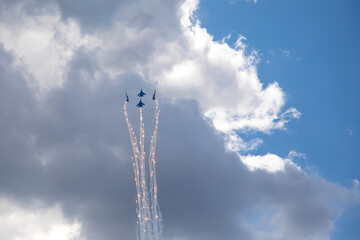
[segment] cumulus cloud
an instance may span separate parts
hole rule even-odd
[[[81,224],[77,221],[68,221],[63,214],[58,206],[48,208],[39,206],[35,207],[26,207],[17,205],[7,199],[1,198],[0,201],[0,223],[2,227],[0,234],[0,239],[16,239],[39,240],[45,240],[49,239],[56,240],[75,240],[73,239],[81,240]]]
[[[224,42],[214,42],[212,36],[203,28],[194,14],[198,5],[198,0],[174,1],[158,7],[157,3],[149,4],[144,1],[139,1],[134,5],[124,1],[118,2],[120,6],[127,5],[126,12],[120,7],[118,11],[111,11],[113,23],[106,28],[95,28],[91,33],[81,34],[79,25],[76,19],[90,23],[79,7],[87,4],[80,2],[76,4],[75,10],[71,10],[68,2],[47,1],[47,10],[29,16],[23,8],[35,5],[30,1],[24,1],[28,4],[12,6],[6,15],[19,16],[15,22],[10,16],[5,19],[0,37],[6,49],[15,51],[18,61],[22,61],[42,89],[61,85],[66,77],[67,65],[78,48],[83,47],[89,50],[96,49],[97,64],[112,78],[126,71],[134,71],[155,85],[164,96],[174,99],[194,99],[199,102],[203,115],[212,121],[213,126],[234,142],[235,131],[259,131],[268,133],[275,129],[285,129],[285,125],[291,118],[299,118],[301,114],[293,107],[283,111],[286,95],[276,82],[264,87],[258,78],[256,65],[258,61],[256,50],[246,54],[245,37],[240,35],[233,49]],[[259,139],[254,139],[247,143],[238,136],[237,149],[244,151],[254,150],[254,142],[260,143]],[[91,12],[98,5],[90,4],[86,7]]]
[[[257,59],[256,52],[245,55],[244,36],[239,37],[234,49],[224,43],[214,42],[212,37],[205,29],[200,26],[200,22],[194,18],[193,14],[197,6],[195,1],[188,1],[183,6],[181,19],[183,40],[181,44],[173,43],[168,44],[171,56],[175,56],[170,61],[170,66],[159,65],[158,59],[163,59],[164,54],[168,55],[169,51],[163,53],[159,53],[152,63],[162,66],[162,69],[150,68],[151,79],[157,79],[158,88],[176,98],[188,98],[195,99],[199,102],[205,117],[211,119],[215,128],[222,132],[230,134],[235,130],[249,131],[253,130],[267,132],[276,129],[283,128],[285,121],[284,116],[292,116],[288,114],[282,115],[281,110],[285,101],[285,94],[276,82],[264,87],[258,79],[256,67]],[[296,108],[290,111],[295,112]]]
[[[298,169],[300,168],[294,164],[289,158],[282,158],[274,154],[268,153],[267,154],[262,156],[256,155],[257,156],[252,155],[248,155],[244,156],[240,155],[239,156],[242,162],[252,171],[259,169],[266,170],[270,172],[284,171],[286,166],[292,166]]]
[[[27,69],[34,79],[35,89],[42,91],[51,88],[61,86],[63,82],[65,69],[77,49],[85,44],[87,48],[91,48],[97,45],[96,39],[87,35],[82,36],[78,23],[71,19],[65,21],[61,21],[61,16],[58,8],[50,4],[45,12],[40,10],[37,15],[31,15],[24,10],[24,5],[19,4],[11,7],[2,12],[2,20],[0,26],[0,38],[6,50],[14,52],[16,59],[16,64]]]
[[[157,87],[161,110],[158,146],[158,169],[159,201],[163,213],[166,239],[296,239],[328,239],[339,212],[350,205],[350,199],[358,199],[358,188],[350,189],[304,173],[291,160],[302,155],[291,151],[285,159],[270,153],[263,156],[240,154],[233,152],[255,150],[263,141],[257,137],[246,142],[237,133],[258,131],[268,133],[276,129],[285,129],[287,121],[301,116],[295,108],[284,109],[285,94],[277,82],[264,87],[256,73],[257,52],[246,54],[243,36],[239,38],[237,46],[233,48],[222,42],[214,42],[211,35],[204,29],[194,15],[198,1],[166,1],[107,1],[105,6],[88,1],[2,1],[0,64],[0,193],[3,199],[14,198],[17,204],[2,203],[10,209],[2,215],[0,221],[7,222],[10,215],[17,211],[25,217],[21,224],[32,226],[28,214],[40,209],[35,220],[52,216],[47,225],[36,224],[44,236],[49,236],[52,226],[64,226],[70,237],[81,237],[87,240],[135,239],[136,218],[135,207],[135,189],[130,163],[131,149],[121,107],[124,91],[129,93],[131,104],[136,104],[133,98],[140,85],[147,92]],[[145,111],[146,123],[152,123],[152,107],[149,102]],[[35,83],[45,84],[45,94],[39,99]],[[25,206],[34,199],[40,199],[43,205],[39,208]],[[27,44],[34,34],[38,37],[33,49]],[[128,110],[133,122],[137,113],[135,107]],[[100,23],[92,19],[92,14],[96,9],[103,10],[95,17]]]

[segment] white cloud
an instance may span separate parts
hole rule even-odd
[[[291,150],[288,155],[288,158],[291,160],[296,159],[294,158],[306,159],[306,154],[297,152],[293,150]]]
[[[36,15],[29,15],[23,10],[24,4],[19,4],[1,12],[3,21],[0,24],[0,42],[4,44],[5,49],[14,52],[16,57],[16,64],[26,68],[36,82],[30,83],[38,86],[35,89],[43,92],[54,87],[61,87],[65,78],[66,68],[74,53],[79,47],[84,46],[88,48],[92,48],[98,45],[98,41],[93,37],[81,34],[79,25],[75,20],[69,19],[62,21],[58,8],[54,5],[48,5],[46,11],[40,12]]]
[[[353,184],[353,188],[356,190],[360,190],[360,183],[358,179],[354,179],[352,180]]]
[[[47,208],[39,206],[26,207],[17,205],[7,199],[1,198],[0,201],[0,222],[1,228],[0,235],[0,239],[13,240],[84,240],[81,236],[81,223],[77,221],[70,221],[65,218],[59,207],[55,207]]]
[[[244,37],[240,36],[234,49],[224,43],[213,42],[213,38],[205,29],[200,26],[200,22],[195,18],[194,13],[197,7],[197,1],[189,0],[184,3],[180,11],[181,17],[181,30],[176,41],[158,41],[164,46],[156,46],[155,51],[151,53],[150,61],[145,62],[145,67],[136,70],[156,84],[163,95],[173,98],[188,98],[197,100],[202,108],[204,115],[212,120],[216,128],[223,132],[229,133],[237,129],[262,131],[267,132],[273,129],[283,128],[283,123],[281,110],[285,101],[283,92],[276,82],[264,88],[257,76],[256,64],[257,60],[256,52],[245,55]],[[122,72],[121,66],[111,70],[110,75]],[[141,38],[141,34],[136,37]]]
[[[228,150],[236,152],[251,151],[256,150],[263,142],[263,140],[259,138],[255,138],[247,142],[242,139],[238,134],[234,133],[225,136],[226,146]]]
[[[231,33],[226,36],[222,38],[221,43],[226,43],[226,41],[230,39],[232,35]]]
[[[231,0],[230,3],[232,5],[233,5],[241,1],[251,2],[256,3],[259,1],[257,0]]]
[[[346,133],[350,136],[354,135],[353,134],[353,130],[351,129],[346,129]]]
[[[285,94],[276,82],[264,87],[258,78],[256,65],[258,61],[257,52],[253,51],[249,54],[245,54],[246,45],[244,43],[245,37],[240,35],[233,49],[224,42],[215,42],[212,37],[194,16],[194,12],[197,6],[197,1],[189,0],[182,6],[181,11],[182,36],[180,41],[165,43],[164,51],[156,52],[152,61],[149,65],[149,78],[156,82],[159,89],[163,94],[173,98],[190,98],[198,101],[203,111],[204,116],[211,120],[215,128],[229,136],[233,136],[235,130],[248,131],[259,131],[267,133],[274,129],[285,129],[285,124],[292,118],[300,118],[300,113],[294,107],[282,112],[285,101]]]
[[[259,60],[256,50],[246,54],[245,37],[240,34],[233,48],[224,42],[215,42],[210,34],[201,25],[195,14],[199,0],[186,0],[177,11],[179,28],[173,27],[176,22],[164,21],[168,13],[160,8],[140,2],[141,12],[131,7],[119,19],[129,18],[133,24],[124,24],[124,20],[117,22],[107,29],[103,29],[86,34],[81,33],[79,24],[72,18],[62,19],[57,5],[48,4],[46,11],[30,16],[23,11],[21,3],[7,11],[7,20],[0,23],[0,41],[4,43],[5,48],[15,52],[18,63],[26,66],[42,90],[62,86],[68,65],[77,49],[83,48],[96,53],[98,68],[114,78],[125,71],[133,71],[157,86],[162,95],[174,99],[181,98],[194,99],[199,103],[204,117],[209,118],[215,128],[225,134],[225,139],[232,139],[233,146],[235,131],[247,132],[259,131],[267,133],[274,129],[285,129],[285,124],[292,118],[298,118],[301,114],[293,107],[282,112],[285,102],[285,94],[277,82],[263,86],[257,75],[257,64]],[[249,145],[248,149],[238,147],[234,149],[251,150],[255,148],[253,142],[260,142],[257,138],[245,144],[241,138],[237,137],[239,146]]]
[[[27,226],[19,232],[24,240],[35,238],[55,239],[52,229],[63,239],[79,238],[82,224],[90,239],[117,239],[119,235],[134,236],[135,214],[129,207],[133,202],[133,184],[128,162],[130,157],[127,134],[118,101],[123,90],[138,84],[156,84],[160,99],[173,99],[174,105],[166,103],[162,105],[164,111],[159,149],[161,180],[161,197],[166,210],[167,236],[176,236],[180,239],[222,239],[236,239],[244,235],[243,239],[326,239],[332,228],[332,210],[341,212],[338,205],[348,200],[349,190],[320,178],[314,179],[302,172],[292,159],[306,156],[293,150],[285,158],[271,153],[261,156],[247,155],[243,152],[257,149],[263,141],[257,137],[246,142],[237,133],[252,133],[257,131],[268,133],[275,129],[285,129],[287,121],[302,115],[294,108],[284,109],[285,94],[277,82],[264,87],[257,75],[258,57],[255,50],[248,54],[244,37],[240,36],[236,45],[232,47],[223,42],[214,42],[212,37],[194,16],[198,1],[186,1],[179,12],[181,2],[165,1],[140,1],[125,7],[126,13],[119,12],[112,25],[84,34],[76,20],[63,18],[58,8],[31,15],[23,12],[18,19],[12,16],[14,12],[9,12],[15,23],[2,23],[5,30],[20,38],[28,30],[41,33],[40,41],[33,53],[28,53],[30,46],[22,47],[15,37],[3,37],[4,44],[37,80],[45,81],[50,86],[65,79],[69,83],[52,90],[44,102],[28,102],[25,94],[19,94],[20,106],[28,107],[27,111],[20,111],[6,94],[1,109],[1,117],[18,116],[3,124],[5,132],[0,140],[4,142],[0,160],[5,181],[1,182],[5,190],[17,194],[46,196],[50,202],[58,202],[82,217],[82,223],[65,218],[59,207],[22,207],[5,201],[1,211],[3,222],[10,239],[19,225]],[[254,213],[256,219],[251,225],[251,238],[241,221],[239,225],[234,219],[258,204],[260,200],[262,208]],[[8,92],[22,93],[14,83],[12,75],[7,73],[1,96]],[[235,154],[225,154],[218,135],[224,136],[229,150],[241,152],[240,159],[251,171],[245,169]],[[221,134],[215,134],[199,116],[195,102],[199,104],[202,114]],[[74,33],[74,37],[54,38],[53,31],[61,33]],[[39,136],[28,146],[23,142],[30,135]],[[78,6],[89,6],[91,2],[78,0]],[[19,216],[13,224],[9,218],[15,213]],[[84,38],[102,42],[98,47],[91,40],[83,42]],[[37,160],[48,167],[37,169]],[[65,50],[47,53],[52,47]],[[91,86],[92,78],[100,83]],[[6,63],[1,71],[10,70]],[[31,58],[40,58],[32,65]],[[56,68],[60,74],[50,74]],[[195,101],[175,101],[182,98]],[[218,226],[211,230],[208,226]],[[11,58],[2,52],[6,59]]]
[[[243,163],[248,167],[250,171],[261,170],[265,170],[269,172],[272,172],[285,171],[287,166],[290,167],[300,170],[299,166],[298,166],[292,162],[290,157],[288,158],[282,158],[274,154],[268,153],[267,154],[262,156],[258,155],[239,155],[240,158]],[[289,156],[294,156],[293,152],[289,152]]]
[[[297,61],[297,62],[301,60],[301,57],[297,57],[293,56],[292,52],[288,50],[278,49],[274,50],[270,49],[268,51],[267,49],[267,54],[270,56],[271,60],[271,62],[268,58],[266,61],[267,64],[270,64],[276,57],[280,56],[290,61]]]
[[[287,50],[283,50],[279,49],[279,50],[284,56],[289,57],[291,53],[291,52]]]

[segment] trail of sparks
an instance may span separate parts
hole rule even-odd
[[[153,134],[151,138],[149,158],[150,182],[150,201],[147,186],[147,179],[145,159],[146,154],[144,149],[145,135],[142,112],[142,108],[139,108],[140,123],[139,132],[139,144],[138,142],[128,117],[127,110],[127,103],[125,100],[124,111],[129,132],[133,153],[132,161],[135,178],[137,197],[136,203],[137,203],[138,224],[137,237],[138,240],[163,240],[162,235],[162,221],[161,214],[157,198],[157,194],[156,167],[155,169],[156,162],[155,158],[156,144],[158,125],[158,120],[160,112],[158,100],[155,99],[156,106],[155,113],[155,126]]]
[[[162,239],[162,231],[161,214],[157,198],[157,191],[156,168],[156,162],[155,158],[156,146],[157,135],[158,125],[158,121],[160,112],[159,108],[159,104],[157,99],[155,99],[156,103],[155,116],[155,126],[154,130],[153,135],[151,138],[150,149],[149,159],[150,179],[150,188],[151,204],[152,204],[151,208],[153,215],[153,221],[154,239]]]

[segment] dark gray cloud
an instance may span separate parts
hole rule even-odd
[[[184,2],[181,0],[171,0],[159,2],[155,1],[151,3],[146,0],[105,0],[101,1],[93,0],[79,0],[75,1],[67,0],[39,0],[35,1],[27,0],[0,0],[0,10],[6,11],[12,8],[20,8],[29,15],[43,14],[54,9],[59,9],[62,19],[65,21],[70,18],[78,21],[83,31],[88,32],[110,29],[115,24],[120,22],[125,24],[131,28],[142,30],[151,27],[155,27],[159,28],[157,33],[166,36],[171,36],[170,31],[174,31],[178,30],[180,26],[178,21],[178,12],[179,6]],[[167,31],[163,32],[165,27]]]
[[[51,5],[56,5],[60,8],[62,15],[65,20],[70,17],[70,18],[74,18],[81,22],[84,27],[88,30],[94,29],[100,27],[105,27],[110,25],[119,7],[123,7],[131,3],[135,4],[139,1],[120,0],[122,1],[109,0],[99,1],[94,0],[84,1],[73,1],[63,0],[59,1],[55,0],[41,0],[33,1],[13,0],[15,1],[2,0],[0,4],[3,8],[8,8],[18,4],[19,2],[23,3],[23,9],[30,13],[35,14],[40,12],[44,10],[46,6]]]
[[[154,88],[145,77],[134,70],[134,66],[146,62],[152,47],[151,42],[138,41],[113,53],[105,53],[110,63],[122,65],[123,72],[111,77],[102,68],[96,50],[78,48],[67,65],[64,86],[50,90],[47,94],[39,98],[31,85],[33,76],[21,65],[15,64],[15,57],[1,46],[0,55],[0,197],[14,199],[22,205],[31,205],[36,198],[48,206],[60,205],[66,217],[79,220],[83,225],[83,235],[88,240],[135,239],[136,220],[135,203],[135,187],[130,159],[131,155],[130,142],[122,109],[125,90],[130,96],[129,115],[137,127],[136,93],[141,86],[149,94]],[[213,240],[228,239],[327,239],[332,228],[334,213],[343,206],[353,193],[348,189],[320,178],[310,176],[288,165],[284,172],[250,171],[242,164],[237,155],[225,150],[223,137],[209,122],[203,119],[198,102],[191,100],[169,100],[160,91],[158,95],[161,109],[157,152],[159,200],[164,220],[165,239]],[[57,1],[58,6],[64,19],[68,17],[77,19],[85,30],[96,28],[98,32],[114,21],[114,16],[120,22],[122,13],[128,11],[124,24],[141,32],[155,24],[160,28],[147,36],[171,34],[162,30],[175,26],[176,11],[181,1],[170,1],[158,2],[158,13],[170,21],[157,25],[158,16],[146,8],[145,2],[109,1],[101,4],[97,1]],[[149,96],[144,109],[147,127],[146,132],[150,133],[153,122],[153,107]],[[28,11],[35,15],[40,2],[28,3]],[[9,8],[9,1],[3,1],[1,7]]]
[[[123,94],[126,89],[131,98],[129,109],[131,118],[136,118],[135,93],[140,85],[149,92],[154,87],[143,82],[140,76],[131,72],[120,74],[114,82],[104,74],[95,89],[89,83],[97,67],[92,60],[91,53],[79,51],[71,63],[66,84],[63,88],[52,91],[46,99],[38,100],[23,78],[24,73],[13,67],[11,55],[1,49],[0,127],[1,131],[0,182],[1,196],[12,197],[26,204],[31,199],[40,199],[48,205],[60,204],[67,217],[80,219],[86,239],[135,239],[135,189],[130,161],[131,153],[127,130],[122,111]],[[181,237],[185,239],[259,239],[256,234],[257,229],[251,229],[251,220],[264,213],[252,210],[260,205],[264,209],[276,209],[273,221],[278,224],[279,239],[301,239],[326,236],[331,228],[331,211],[325,198],[341,193],[347,194],[347,190],[337,185],[313,179],[295,169],[289,168],[286,172],[270,173],[263,171],[249,172],[235,154],[226,152],[222,138],[201,116],[197,102],[188,100],[170,104],[160,93],[161,113],[157,156],[158,162],[159,202],[163,213],[166,239]],[[146,119],[149,133],[153,122],[151,101],[147,98]],[[86,71],[88,78],[82,77]],[[114,155],[114,149],[120,153]]]

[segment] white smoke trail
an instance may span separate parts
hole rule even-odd
[[[155,166],[156,162],[155,157],[156,144],[158,125],[159,113],[160,113],[158,100],[155,99],[156,106],[155,113],[155,127],[153,135],[151,138],[149,158],[150,182],[150,200],[147,188],[147,179],[145,159],[146,154],[144,150],[145,134],[142,112],[142,108],[139,108],[140,123],[139,132],[139,145],[133,129],[128,118],[127,109],[127,101],[125,101],[124,110],[134,156],[132,157],[132,161],[137,192],[137,201],[136,199],[137,207],[138,221],[137,240],[162,240],[162,221],[161,214],[157,198],[157,191],[156,170]]]
[[[162,239],[162,222],[161,224],[162,219],[160,210],[157,198],[157,191],[156,168],[156,161],[155,159],[156,145],[158,126],[158,121],[160,112],[159,108],[159,104],[157,99],[155,99],[156,104],[155,115],[155,127],[153,135],[151,139],[149,159],[150,179],[150,192],[152,208],[153,220],[152,218],[153,225],[154,239]]]

